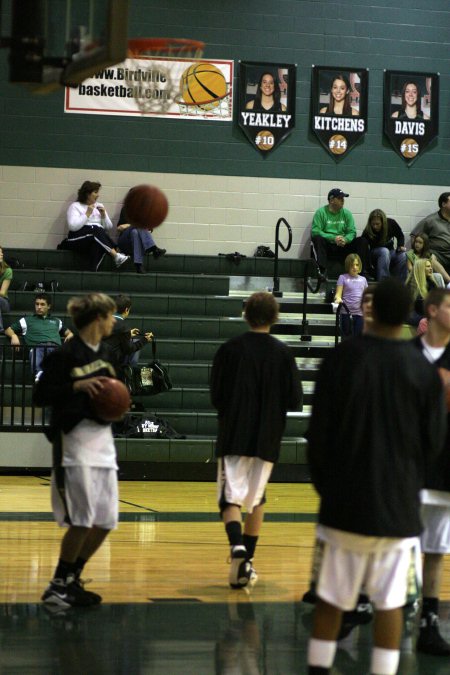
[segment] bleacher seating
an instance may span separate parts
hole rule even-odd
[[[154,397],[135,397],[148,411],[166,419],[186,439],[118,439],[117,444],[122,476],[130,478],[209,479],[214,478],[214,439],[217,427],[216,414],[210,403],[208,384],[212,357],[222,342],[246,329],[242,316],[243,299],[255,290],[269,286],[273,271],[273,260],[262,258],[242,258],[238,264],[222,256],[168,255],[158,259],[146,258],[146,275],[135,274],[129,262],[118,271],[106,259],[99,273],[83,271],[80,257],[68,251],[17,249],[6,251],[25,266],[14,270],[14,280],[10,291],[11,313],[5,317],[5,326],[17,317],[33,311],[34,291],[23,289],[25,282],[58,282],[59,290],[53,293],[53,313],[71,323],[65,312],[68,299],[75,294],[98,290],[114,295],[122,292],[130,294],[133,302],[129,326],[153,331],[157,339],[158,357],[168,368],[174,385],[172,390]],[[274,329],[276,335],[291,345],[298,360],[305,387],[305,410],[288,416],[280,463],[274,478],[299,480],[307,478],[304,437],[317,363],[326,348],[333,343],[334,318],[321,298],[308,303],[310,342],[301,342],[300,334],[301,295],[302,279],[307,269],[303,260],[287,259],[279,261],[278,275],[293,292],[281,300],[282,320]],[[0,430],[17,433],[34,431],[28,414],[15,418],[14,425],[6,413],[0,421]],[[10,358],[6,358],[3,368],[2,397],[7,413],[13,397],[18,400],[10,381],[12,366]],[[31,376],[25,367],[26,380],[20,401],[25,407],[30,406],[32,387]],[[141,354],[141,362],[151,359],[151,350],[148,346]],[[0,344],[8,344],[8,340],[2,335]],[[29,466],[29,458],[24,457],[24,467]],[[41,423],[37,414],[36,425]]]

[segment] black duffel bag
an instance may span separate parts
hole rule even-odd
[[[166,367],[161,364],[156,358],[156,341],[154,336],[152,342],[152,350],[153,360],[149,363],[145,365],[131,366],[125,367],[124,371],[126,384],[129,388],[131,395],[142,396],[152,396],[172,389],[172,383]]]

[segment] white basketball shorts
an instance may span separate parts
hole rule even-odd
[[[419,538],[396,539],[369,537],[318,526],[318,534],[313,562],[312,581],[318,596],[326,602],[345,611],[354,610],[360,592],[365,592],[378,610],[388,610],[398,608],[417,598],[421,587],[421,563]],[[358,551],[358,543],[362,544]]]
[[[273,468],[273,463],[262,460],[260,458],[234,455],[227,455],[218,459],[217,487],[218,501],[222,510],[228,504],[244,506],[248,512],[252,513],[254,507],[263,504],[265,500],[265,490]]]
[[[90,528],[94,525],[102,529],[109,530],[117,528],[118,519],[118,492],[117,473],[116,469],[81,466],[72,466],[53,471],[51,485],[52,508],[56,520],[60,526],[74,526]]]

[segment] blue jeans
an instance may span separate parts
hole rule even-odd
[[[362,333],[363,325],[363,317],[360,315],[351,315],[340,313],[340,319],[341,333],[343,337],[348,337],[357,336]]]
[[[31,371],[33,375],[34,375],[42,370],[42,363],[47,354],[54,350],[58,348],[58,345],[50,345],[37,346],[30,349],[29,355],[31,367]]]
[[[379,247],[372,249],[370,254],[371,262],[375,269],[376,280],[379,281],[384,278],[392,275],[398,278],[403,282],[406,281],[407,273],[407,260],[405,251],[399,252],[383,247]]]
[[[133,262],[136,264],[142,264],[146,252],[155,245],[155,243],[151,233],[148,230],[132,227],[131,226],[119,234],[118,245],[121,251],[128,255],[133,256]]]
[[[0,332],[2,332],[4,328],[2,314],[2,312],[9,312],[10,310],[10,305],[8,299],[2,296],[0,298]]]

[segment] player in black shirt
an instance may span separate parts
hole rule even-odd
[[[257,580],[252,561],[264,513],[265,491],[274,463],[278,460],[287,411],[298,409],[302,399],[302,388],[294,357],[287,346],[268,333],[278,317],[278,305],[271,293],[261,292],[252,295],[246,303],[245,317],[251,329],[247,333],[231,339],[220,347],[214,359],[211,377],[211,400],[218,413],[217,455],[218,459],[218,497],[221,513],[231,548],[231,564],[229,582],[233,588],[241,588]],[[248,510],[242,535],[241,512],[242,505]]]
[[[309,675],[331,673],[343,611],[353,610],[362,583],[376,608],[371,673],[393,674],[397,672],[403,620],[401,607],[407,603],[408,579],[420,574],[418,550],[421,530],[419,491],[423,487],[426,463],[435,461],[441,455],[446,429],[446,415],[440,380],[436,373],[411,344],[401,340],[402,325],[408,315],[410,302],[408,291],[399,280],[389,278],[379,283],[373,294],[373,318],[370,333],[342,343],[325,358],[319,370],[308,437],[308,456],[313,482],[321,498],[314,570],[313,574],[318,598],[308,653]]]

